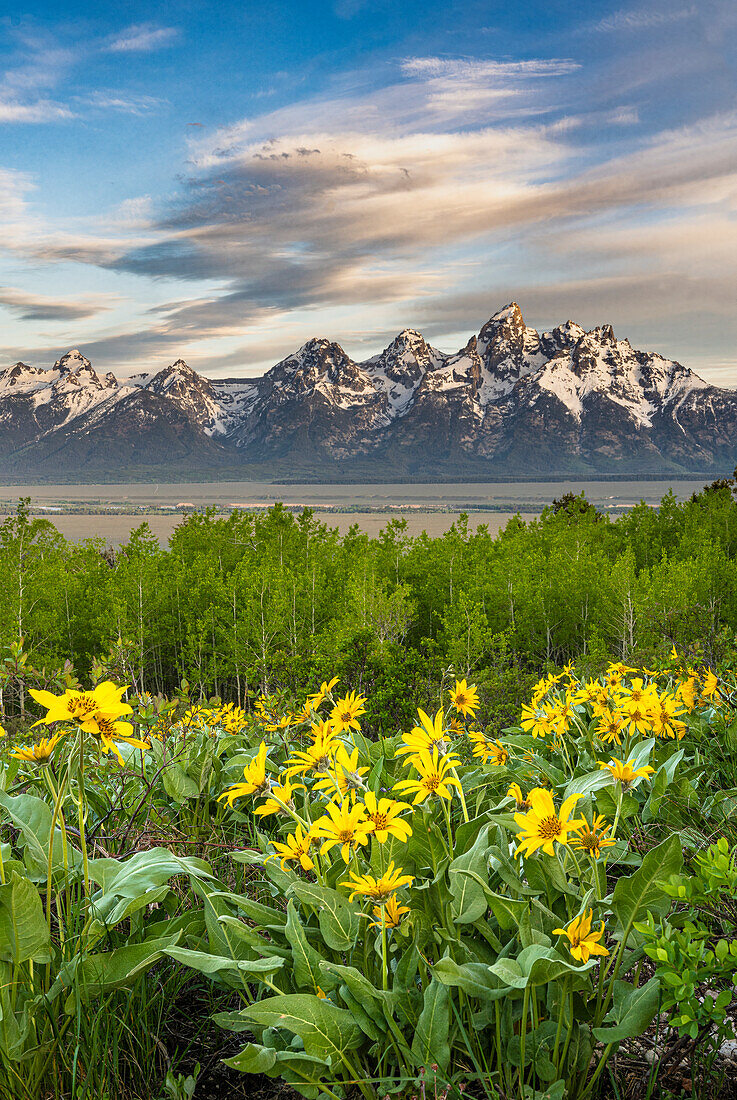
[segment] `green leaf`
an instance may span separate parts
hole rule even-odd
[[[256,976],[273,974],[284,966],[285,960],[278,956],[270,956],[255,960],[241,960],[225,956],[220,956],[200,951],[176,947],[166,948],[165,954],[182,964],[209,976],[228,972],[234,974],[252,975]]]
[[[655,915],[661,916],[670,909],[672,902],[662,888],[671,876],[679,871],[682,865],[682,851],[680,838],[677,834],[669,837],[645,856],[640,867],[630,877],[618,879],[613,893],[612,908],[620,927],[628,935],[633,923],[644,918],[649,910]]]
[[[500,982],[499,978],[490,972],[489,967],[483,963],[467,962],[460,965],[450,958],[441,959],[434,965],[432,973],[441,982],[445,985],[459,988],[469,995],[482,1000],[496,1000],[505,996],[508,992],[508,987]]]
[[[614,982],[613,1005],[605,1021],[612,1021],[614,1026],[593,1028],[593,1033],[595,1038],[604,1043],[612,1043],[640,1035],[649,1027],[658,1011],[660,996],[660,989],[658,979],[653,977],[641,987],[634,987],[629,982],[619,981]]]
[[[284,931],[286,938],[292,949],[292,968],[296,986],[316,994],[320,986],[320,970],[321,956],[308,942],[295,908],[293,901],[288,901],[286,925]]]
[[[523,949],[516,959],[504,958],[489,966],[489,970],[510,987],[520,989],[530,986],[542,985],[555,980],[565,973],[584,973],[597,965],[592,957],[588,963],[579,966],[569,963],[553,948],[537,944],[533,944]]]
[[[362,1032],[348,1011],[334,1005],[329,1001],[310,994],[298,993],[273,996],[240,1010],[244,1016],[259,1025],[281,1028],[291,1031],[302,1039],[306,1053],[337,1066],[344,1052],[359,1047],[364,1041]]]
[[[602,788],[611,783],[612,778],[610,772],[599,769],[574,778],[567,785],[562,796],[564,800],[573,794],[587,795]]]
[[[290,885],[290,891],[299,901],[312,906],[317,913],[321,934],[326,944],[331,950],[342,952],[350,950],[354,945],[358,936],[360,925],[356,907],[335,890],[315,884],[297,881]]]
[[[483,883],[479,881],[486,870],[489,847],[488,838],[489,825],[487,824],[480,831],[473,845],[468,851],[457,857],[451,862],[448,873],[452,901],[451,906],[455,923],[471,923],[484,915],[487,908],[487,903]],[[473,877],[465,872],[469,871],[473,872]]]
[[[105,991],[124,986],[159,961],[181,938],[181,931],[156,940],[126,945],[108,952],[93,953],[77,957],[60,971],[57,983],[72,990],[65,1006],[65,1011],[71,1015],[76,1009],[78,997],[84,1005]]]
[[[8,876],[8,882],[0,887],[0,957],[17,965],[32,959],[36,961],[48,961],[50,944],[48,930],[42,903],[37,888],[29,879],[12,870]]]
[[[436,1064],[442,1073],[446,1070],[450,1061],[449,1031],[450,1027],[450,1004],[448,988],[438,979],[433,977],[424,994],[423,1007],[416,1028],[411,1049],[418,1066],[428,1066]]]
[[[29,872],[34,879],[45,881],[47,874],[52,815],[52,810],[44,800],[32,795],[22,795],[12,796],[0,791],[0,803],[20,833],[18,846],[24,848],[24,856]],[[57,824],[54,833],[52,868],[55,871],[65,868],[63,838],[61,829]],[[69,867],[77,867],[81,861],[81,854],[73,845],[67,843],[67,863]]]
[[[161,776],[164,789],[169,797],[175,802],[180,804],[189,799],[196,798],[200,793],[198,783],[183,770],[177,763],[172,761],[168,763]]]

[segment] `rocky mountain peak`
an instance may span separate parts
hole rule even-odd
[[[58,360],[54,364],[53,369],[62,373],[77,373],[81,370],[92,371],[92,366],[90,360],[83,356],[79,349],[71,349]]]

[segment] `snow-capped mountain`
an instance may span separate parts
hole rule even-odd
[[[66,353],[48,371],[19,362],[0,373],[0,467],[9,472],[89,474],[193,473],[201,466],[222,470],[251,467],[283,476],[478,476],[499,474],[729,472],[737,460],[737,392],[710,386],[680,363],[634,349],[606,324],[588,332],[571,320],[542,334],[526,325],[515,302],[494,315],[459,352],[449,355],[430,346],[419,332],[406,328],[379,354],[357,363],[335,342],[313,338],[258,379],[207,379],[180,360],[160,371],[118,380],[111,372],[101,377],[77,349]]]

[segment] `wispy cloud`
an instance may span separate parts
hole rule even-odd
[[[699,13],[695,4],[683,7],[666,6],[661,8],[620,9],[596,23],[594,29],[602,32],[623,31],[641,31],[661,27],[693,18]]]
[[[116,53],[139,52],[148,52],[171,46],[179,34],[177,28],[166,26],[160,26],[150,23],[142,23],[130,26],[110,39],[105,48],[110,52]]]
[[[22,320],[31,321],[71,321],[91,318],[110,308],[117,299],[112,296],[100,294],[77,297],[74,301],[29,293],[11,287],[0,287],[0,307],[5,307]]]
[[[31,102],[20,102],[7,99],[0,95],[0,124],[37,124],[70,119],[74,117],[74,112],[68,107],[60,103],[45,99],[37,99]]]

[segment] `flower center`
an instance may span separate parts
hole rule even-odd
[[[338,832],[338,840],[342,843],[352,842],[354,834],[352,829],[343,829]]]
[[[561,835],[562,831],[562,826],[560,820],[557,816],[551,816],[541,820],[538,829],[540,837],[547,839],[552,839]]]
[[[424,777],[423,784],[428,791],[436,791],[440,784],[440,776],[436,774],[437,775],[431,775]]]
[[[93,713],[97,708],[97,704],[93,696],[88,694],[84,694],[74,701],[70,708],[71,713],[77,718],[82,719]]]
[[[387,828],[388,822],[388,818],[386,814],[377,813],[370,818],[374,824],[375,830],[383,830]]]

